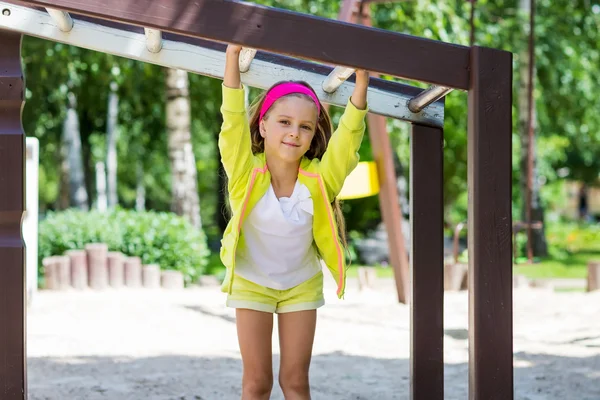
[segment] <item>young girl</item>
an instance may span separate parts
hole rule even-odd
[[[221,258],[228,271],[221,289],[228,294],[227,305],[236,309],[236,322],[243,365],[242,400],[269,399],[273,384],[272,347],[273,313],[278,313],[281,363],[278,381],[287,400],[310,399],[309,372],[316,322],[316,309],[324,304],[322,271],[320,260],[324,261],[337,283],[337,295],[341,298],[345,290],[344,224],[336,198],[346,178],[358,163],[358,151],[365,130],[366,98],[369,79],[367,71],[357,71],[355,89],[333,136],[330,118],[310,86],[303,82],[279,82],[257,100],[249,118],[246,111],[244,91],[240,79],[239,62],[240,46],[229,45],[227,49],[222,104],[223,123],[219,138],[219,148],[228,180],[228,190],[232,216],[222,239]]]

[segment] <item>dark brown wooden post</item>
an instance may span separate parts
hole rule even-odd
[[[21,234],[21,223],[25,208],[25,138],[21,122],[21,113],[24,102],[24,81],[21,66],[21,35],[14,33],[0,30],[0,185],[0,272],[0,398],[4,400],[21,400],[27,398],[26,353],[26,292],[25,247]]]
[[[469,90],[468,165],[469,213],[468,219],[469,285],[469,364],[470,368],[469,400],[513,400],[512,277],[512,255],[511,178],[512,173],[511,152],[512,118],[511,114],[512,96],[512,54],[504,51],[473,46],[471,50],[471,80]]]
[[[413,125],[411,137],[410,199],[411,231],[411,309],[411,389],[410,399],[415,400],[443,400],[444,394],[443,335],[443,306],[444,284],[443,245],[443,130],[436,128]]]

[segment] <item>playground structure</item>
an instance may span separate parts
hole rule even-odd
[[[25,140],[21,125],[24,85],[19,48],[24,34],[210,76],[222,78],[225,42],[237,43],[249,49],[241,79],[246,85],[264,88],[281,79],[304,79],[314,87],[323,102],[343,106],[353,88],[352,72],[358,67],[376,73],[434,84],[427,90],[374,78],[370,83],[368,99],[371,113],[403,120],[412,124],[410,181],[411,251],[410,285],[408,296],[411,309],[411,399],[442,400],[444,395],[443,336],[443,217],[442,213],[443,131],[443,98],[452,88],[469,92],[468,157],[469,203],[468,233],[469,237],[469,399],[513,399],[512,317],[511,152],[512,54],[489,48],[460,46],[236,1],[108,0],[100,3],[93,0],[30,1],[0,1],[0,114],[0,239],[0,320],[5,321],[0,331],[0,381],[2,400],[27,399],[25,249],[21,234],[22,217],[25,210],[24,185]],[[300,57],[339,67],[332,67],[289,57]]]

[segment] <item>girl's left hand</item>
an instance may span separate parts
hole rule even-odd
[[[360,69],[356,71],[356,78],[354,90],[352,95],[351,100],[355,107],[359,109],[365,109],[367,104],[367,91],[369,83],[369,73],[365,70]]]

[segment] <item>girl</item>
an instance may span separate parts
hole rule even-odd
[[[242,400],[269,399],[273,383],[272,360],[272,345],[273,313],[277,313],[281,354],[279,382],[286,400],[310,399],[309,372],[316,322],[316,309],[324,305],[321,258],[337,281],[337,296],[342,297],[345,289],[344,226],[336,196],[340,191],[345,179],[358,163],[358,151],[365,129],[366,97],[369,80],[367,71],[357,71],[355,89],[333,136],[330,118],[310,86],[303,82],[279,82],[257,100],[248,121],[244,92],[240,79],[239,62],[240,46],[229,45],[226,52],[226,62],[223,86],[223,123],[219,138],[219,148],[228,180],[228,190],[232,217],[224,233],[220,257],[228,270],[221,289],[228,294],[227,305],[236,309],[236,322],[243,367]]]

